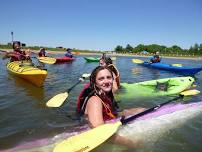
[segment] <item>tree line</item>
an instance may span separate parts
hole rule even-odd
[[[148,45],[140,44],[135,47],[133,47],[129,44],[126,45],[126,47],[119,45],[113,50],[117,53],[133,53],[138,54],[143,51],[146,51],[151,54],[156,53],[154,52],[158,51],[162,54],[174,54],[179,55],[177,54],[184,55],[194,55],[198,56],[202,55],[202,44],[197,44],[197,43],[193,46],[192,46],[188,49],[183,49],[180,47],[176,45],[174,45],[171,47],[167,47],[163,45],[154,44]]]
[[[126,45],[126,47],[124,47],[120,45],[116,46],[113,52],[120,53],[122,54],[125,53],[139,54],[143,51],[147,51],[150,54],[152,54],[158,51],[162,54],[166,54],[181,55],[186,55],[201,56],[202,54],[202,44],[198,44],[196,43],[188,49],[183,49],[180,47],[176,45],[170,46],[172,47],[167,47],[163,45],[154,44],[148,45],[140,44],[135,47],[133,47],[129,44]],[[38,50],[43,47],[44,48],[47,50],[54,51],[65,51],[65,48],[57,48],[38,46],[25,46],[22,48],[29,48],[34,50]],[[12,45],[6,44],[0,44],[0,48],[3,49],[12,49]],[[73,47],[73,51],[80,52],[94,52],[101,53],[102,51],[83,50],[74,49]]]

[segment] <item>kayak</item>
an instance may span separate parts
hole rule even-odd
[[[185,90],[189,89],[193,84],[195,80],[191,77],[176,77],[172,78],[166,78],[154,80],[147,81],[129,84],[127,83],[121,83],[121,88],[115,93],[115,97],[117,101],[120,100],[131,100],[137,97],[153,97],[171,95],[178,94]]]
[[[90,57],[85,57],[83,58],[87,61],[85,62],[99,62],[100,60],[100,58]],[[111,57],[111,60],[115,61],[116,59],[116,57]]]
[[[196,74],[197,73],[202,70],[202,67],[192,67],[178,66],[162,63],[154,63],[150,64],[149,62],[145,62],[138,64],[140,65],[151,68],[157,69],[164,70],[180,74],[184,75],[188,75],[192,76]]]
[[[99,62],[100,58],[90,57],[85,57],[83,58],[87,61],[85,62]]]
[[[50,64],[54,64],[56,61],[56,59],[52,57],[48,57],[47,56],[43,57],[37,57],[38,60],[43,63]]]
[[[13,61],[15,62],[11,62],[7,63],[7,68],[9,71],[10,72],[15,75],[30,82],[35,85],[39,87],[41,87],[43,84],[47,75],[47,71],[46,70],[35,67],[32,62],[23,61],[25,62],[19,61]]]
[[[75,59],[76,58],[64,57],[57,57],[56,59],[56,63],[61,63],[74,61]]]
[[[202,114],[202,101],[198,102],[184,104],[182,103],[171,103],[163,106],[130,122],[125,125],[121,126],[117,132],[117,134],[129,139],[135,141],[139,140],[143,142],[144,146],[155,143],[156,142],[167,133],[173,129],[178,128],[184,124],[188,121]],[[1,152],[31,152],[36,151],[40,152],[47,151],[53,151],[54,147],[63,140],[81,133],[89,130],[89,126],[85,125],[72,129],[72,132],[65,132],[52,137],[42,138],[43,139],[38,139],[31,141],[27,141],[20,143],[14,147],[6,150],[1,150]],[[121,119],[114,119],[108,123],[115,123]],[[83,140],[78,138],[77,140]],[[99,133],[102,134],[102,132]],[[86,140],[88,139],[83,139]]]

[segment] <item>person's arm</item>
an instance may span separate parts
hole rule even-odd
[[[102,103],[98,97],[94,96],[92,96],[88,101],[86,108],[85,114],[86,113],[87,114],[89,123],[92,128],[98,127],[98,126],[103,124],[105,123],[103,119],[102,108]],[[135,148],[141,144],[141,141],[135,141],[135,142],[122,136],[114,134],[110,139],[111,142],[124,145],[128,147],[129,148]]]
[[[112,92],[115,93],[118,89],[118,85],[116,80],[117,78],[117,77],[113,72],[113,76],[114,78],[113,83]]]
[[[102,104],[101,100],[97,97],[96,96],[92,96],[88,101],[87,106],[86,104],[86,109],[85,113],[87,114],[88,120],[91,127],[94,128],[100,125],[104,124],[102,109]]]
[[[3,60],[4,59],[12,57],[18,57],[18,55],[16,53],[12,52],[5,52],[7,53],[3,56]]]

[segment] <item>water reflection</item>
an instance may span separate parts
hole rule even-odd
[[[27,97],[31,97],[33,99],[31,100],[36,100],[37,101],[39,106],[42,107],[40,106],[44,106],[44,103],[41,102],[44,100],[44,87],[37,87],[26,81],[14,75],[10,74],[8,76],[9,79],[12,79],[15,88],[19,90],[24,91]],[[29,99],[30,101],[30,98]]]
[[[140,68],[132,68],[132,70],[131,70],[134,75],[138,75],[142,73],[142,72]]]

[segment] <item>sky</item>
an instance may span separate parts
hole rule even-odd
[[[110,51],[114,50],[116,46],[120,45],[124,47],[128,44],[135,48],[138,44],[150,45],[148,44],[157,44],[169,47],[177,45],[184,49],[188,49],[196,43],[202,44],[202,0],[1,0],[0,15],[0,43],[6,44],[12,41],[11,31],[13,31],[13,36],[14,40],[18,40],[24,43],[28,46],[37,46],[56,47],[61,46],[67,48],[75,48],[83,50],[91,50]]]

